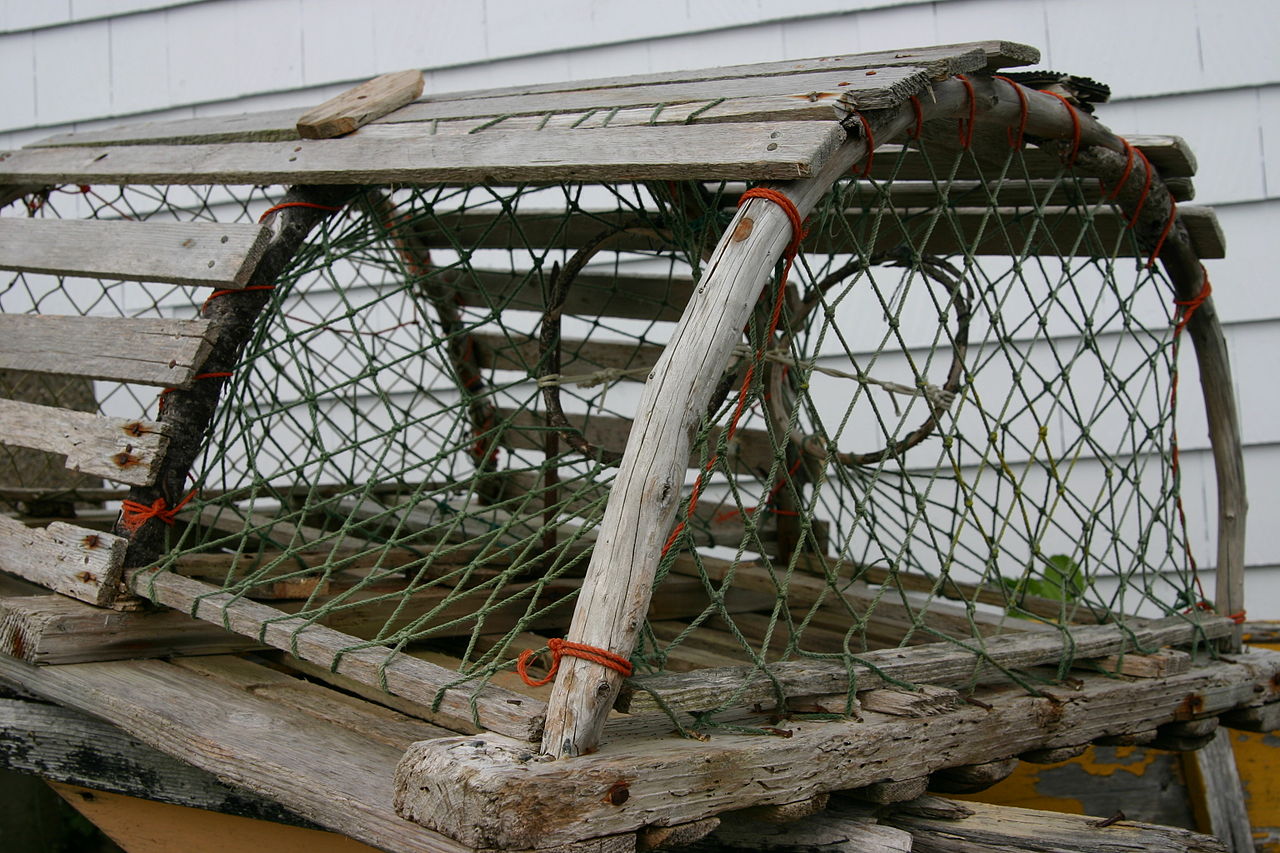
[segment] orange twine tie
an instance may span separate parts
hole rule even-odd
[[[619,673],[625,677],[631,676],[634,670],[630,661],[619,655],[600,648],[559,638],[548,640],[547,647],[553,658],[547,674],[544,678],[536,680],[528,676],[528,665],[535,655],[532,651],[526,650],[520,654],[516,667],[517,672],[526,685],[533,686],[542,686],[548,684],[555,678],[562,657],[568,656],[590,661]]]
[[[121,519],[120,526],[132,537],[148,520],[155,518],[170,526],[174,525],[176,515],[195,495],[196,491],[192,490],[174,507],[168,508],[164,497],[158,498],[149,505],[131,500],[124,500],[121,505]]]

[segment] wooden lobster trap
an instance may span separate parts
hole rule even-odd
[[[995,73],[1039,58],[1030,47],[994,42],[422,98],[420,74],[387,75],[314,111],[159,123],[66,135],[0,156],[2,268],[14,271],[3,300],[8,515],[0,517],[0,568],[61,594],[4,597],[5,680],[81,710],[318,823],[389,850],[630,849],[714,830],[721,814],[793,815],[841,790],[885,803],[996,778],[1016,760],[1060,756],[1100,739],[1198,746],[1218,724],[1275,725],[1280,657],[1240,651],[1244,492],[1229,366],[1201,261],[1224,250],[1212,211],[1186,205],[1195,161],[1177,137],[1117,138],[1090,115],[1106,88],[1068,75]],[[1206,600],[1182,509],[1175,423],[1179,343],[1195,343],[1219,484],[1215,600]]]

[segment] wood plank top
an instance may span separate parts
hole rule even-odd
[[[209,320],[18,314],[0,314],[0,338],[5,344],[0,351],[0,368],[83,376],[92,379],[109,380],[167,387],[187,387],[211,348]]]
[[[112,417],[7,399],[0,399],[0,443],[65,455],[67,469],[133,485],[150,485],[154,480],[157,467],[168,446],[168,425],[149,421]]]
[[[846,135],[838,122],[802,122],[616,127],[390,138],[365,137],[362,130],[338,140],[179,146],[142,145],[107,148],[32,148],[0,155],[0,184],[61,183],[65,182],[205,184],[209,183],[264,184],[467,183],[640,180],[756,180],[793,179],[814,173]]]
[[[269,227],[247,224],[139,222],[129,221],[71,220],[0,217],[0,269],[111,279],[210,286],[221,288],[241,288],[247,283],[271,236]]]
[[[980,41],[967,43],[712,68],[508,87],[437,94],[423,100],[435,104],[560,93],[626,89],[747,78],[779,77],[818,72],[852,71],[875,69],[879,78],[879,69],[909,66],[920,70],[928,80],[981,69],[1035,63],[1040,53],[1029,46],[1003,41]],[[147,122],[104,129],[62,134],[37,142],[36,146],[164,143],[173,144],[204,144],[220,142],[287,141],[298,138],[296,125],[306,108],[290,108],[245,115]],[[405,121],[402,109],[377,121]],[[723,93],[710,89],[712,98],[726,97]],[[494,103],[489,105],[487,114],[496,116]],[[702,115],[694,120],[709,121],[712,116]]]

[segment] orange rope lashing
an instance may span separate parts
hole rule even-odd
[[[294,207],[299,207],[315,209],[330,212],[338,212],[342,210],[342,207],[326,205],[311,202],[297,201],[291,202],[282,202],[271,207],[260,216],[259,223],[265,222],[268,217],[282,209]]]
[[[1025,132],[1029,116],[1029,104],[1023,87],[1009,77],[1001,75],[994,75],[993,79],[1003,81],[1012,87],[1020,102],[1020,116],[1015,137],[1014,128],[1007,128],[1006,133],[1010,147],[1017,149],[1023,148]]]
[[[615,671],[626,677],[631,676],[634,670],[632,663],[622,656],[597,647],[558,638],[548,640],[547,646],[552,656],[552,661],[546,676],[541,679],[534,679],[528,675],[528,665],[535,655],[532,651],[526,650],[521,653],[517,661],[516,669],[523,682],[530,686],[542,686],[548,684],[555,678],[562,657],[568,656],[586,660]]]
[[[958,74],[954,78],[961,81],[966,90],[968,101],[968,113],[967,118],[957,120],[959,139],[962,148],[968,150],[971,146],[974,133],[976,118],[976,97],[973,84],[966,75]]]
[[[874,158],[875,143],[869,120],[860,112],[856,111],[854,113],[861,123],[863,128],[867,146],[867,153],[864,167],[859,174],[860,177],[870,177]]]
[[[158,498],[149,505],[131,500],[124,500],[121,505],[121,517],[120,526],[132,537],[148,520],[155,518],[170,526],[174,525],[176,515],[196,494],[195,489],[186,495],[175,507],[169,508],[164,498]]]

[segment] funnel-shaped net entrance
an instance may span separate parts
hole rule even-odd
[[[943,144],[877,151],[872,175],[839,181],[816,209],[787,288],[767,287],[696,433],[685,483],[687,499],[669,531],[648,622],[632,659],[640,672],[739,665],[766,671],[776,661],[815,657],[846,662],[854,691],[859,655],[871,649],[952,640],[982,657],[984,638],[1001,633],[1062,631],[1066,626],[1187,612],[1201,598],[1179,513],[1173,410],[1176,369],[1172,289],[1142,252],[1102,187],[1033,151],[1002,150],[987,160]],[[684,184],[373,190],[326,222],[278,283],[221,403],[162,567],[207,580],[236,597],[267,599],[286,614],[361,638],[352,648],[388,646],[448,664],[477,685],[565,632],[640,394],[744,186]]]

